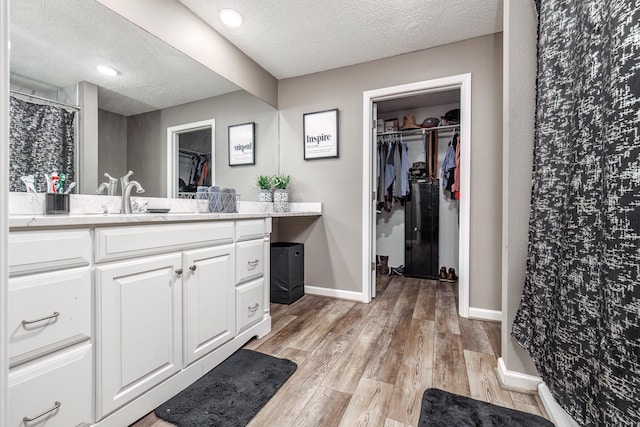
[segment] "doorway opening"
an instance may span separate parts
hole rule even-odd
[[[215,119],[201,121],[167,128],[167,198],[194,198],[199,186],[209,187],[215,184]]]
[[[455,204],[449,203],[442,208],[454,210],[458,224],[451,224],[451,216],[445,226],[458,229],[459,235],[455,245],[446,245],[444,261],[457,266],[459,297],[459,312],[461,316],[468,317],[469,305],[469,277],[470,175],[471,78],[470,73],[448,77],[367,91],[363,93],[363,141],[364,145],[363,168],[363,269],[362,300],[367,303],[375,296],[377,241],[382,245],[391,244],[393,239],[378,239],[377,226],[380,204],[378,185],[378,174],[379,170],[377,145],[378,141],[378,118],[383,118],[383,135],[400,134],[404,139],[406,132],[394,132],[390,127],[384,128],[384,118],[389,119],[388,126],[393,126],[393,120],[384,115],[395,109],[394,114],[411,109],[411,103],[429,98],[442,100],[442,106],[455,104],[450,100],[456,100],[459,104],[459,119],[456,127],[444,125],[437,133],[443,132],[440,139],[448,140],[449,134],[444,134],[444,130],[458,132],[464,148],[460,150],[459,189]],[[429,137],[425,138],[421,135],[432,131],[417,129],[406,134],[418,134],[423,142],[411,142],[423,146],[414,148],[413,153],[422,151],[423,156],[429,150],[436,150],[437,170],[426,168],[431,176],[439,176],[442,159],[437,154],[439,144],[431,145]],[[405,235],[405,226],[403,222],[402,233],[399,239],[400,243],[396,257],[404,257],[405,265],[410,251],[406,252],[409,229]],[[391,216],[391,212],[387,212],[388,222],[385,226],[398,227]],[[398,117],[398,130],[403,126],[403,117]],[[425,110],[418,110],[423,114],[431,114],[425,102]],[[457,251],[457,256],[452,256],[451,251]],[[383,106],[382,110],[378,112],[378,106]],[[411,227],[420,228],[419,224]]]

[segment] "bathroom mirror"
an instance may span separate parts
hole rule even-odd
[[[12,0],[10,6],[11,42],[10,85],[15,97],[28,102],[49,104],[38,97],[81,108],[75,118],[77,179],[82,193],[93,194],[106,171],[117,178],[133,169],[135,178],[143,185],[148,196],[167,197],[167,128],[214,118],[216,123],[213,159],[210,165],[212,180],[218,185],[236,188],[241,195],[252,199],[254,176],[260,174],[276,174],[278,169],[278,113],[273,108],[94,0]],[[256,131],[261,144],[254,166],[233,170],[223,160],[227,158],[227,126],[248,122],[256,122]],[[112,76],[101,74],[97,65],[112,67]]]

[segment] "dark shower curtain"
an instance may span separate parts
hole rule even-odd
[[[640,63],[640,0],[541,0],[539,6],[538,67],[532,203],[530,219],[527,273],[521,304],[511,334],[532,356],[539,372],[557,400],[581,425],[614,426],[640,425]]]
[[[26,191],[25,186],[20,178],[25,175],[34,175],[36,191],[41,192],[46,192],[46,181],[43,174],[55,171],[66,175],[66,185],[74,180],[75,142],[74,133],[74,112],[56,106],[35,104],[18,99],[10,96],[10,132],[9,136],[10,168],[9,187],[11,191]]]

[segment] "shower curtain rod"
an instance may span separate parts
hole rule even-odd
[[[40,100],[46,102],[59,105],[79,111],[82,110],[80,106],[73,105],[69,105],[61,102],[52,100],[42,97],[17,91],[13,90],[10,90],[11,95],[12,94],[24,96]]]

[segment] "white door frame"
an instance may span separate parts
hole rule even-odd
[[[211,154],[210,159],[211,185],[215,185],[215,118],[206,120],[190,123],[169,127],[167,129],[167,198],[178,198],[178,193],[177,181],[178,173],[178,138],[181,133],[209,128],[211,128]]]
[[[0,183],[0,425],[7,425],[8,399],[8,329],[7,325],[8,293],[8,258],[7,254],[8,242],[8,207],[9,189],[8,180],[2,179]],[[0,99],[6,100],[0,103],[0,141],[9,141],[9,64],[10,60],[9,51],[9,0],[0,0]],[[4,177],[9,177],[9,143],[1,143],[0,148],[0,174]]]
[[[363,92],[363,144],[364,148],[363,163],[363,197],[362,204],[363,208],[362,223],[363,234],[362,243],[362,300],[367,303],[371,301],[371,261],[375,255],[371,253],[372,249],[372,241],[375,237],[375,223],[373,217],[371,198],[375,190],[372,185],[372,175],[376,171],[372,170],[374,151],[372,139],[372,103],[395,98],[406,97],[424,93],[455,89],[460,89],[460,126],[461,140],[465,148],[461,150],[460,217],[459,265],[459,315],[468,318],[469,308],[470,213],[470,207],[471,127],[471,73],[458,75],[372,90]]]

